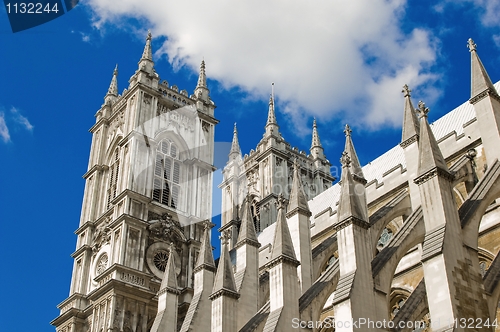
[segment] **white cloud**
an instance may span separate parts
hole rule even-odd
[[[439,12],[444,12],[447,5],[461,6],[472,5],[479,9],[481,13],[481,21],[484,26],[489,27],[500,27],[500,1],[496,0],[443,0],[433,8]]]
[[[26,117],[20,114],[19,110],[14,107],[11,108],[11,112],[13,115],[13,120],[17,123],[21,125],[26,129],[29,131],[32,131],[34,127],[29,121]]]
[[[10,134],[5,120],[5,116],[4,112],[0,112],[0,136],[2,139],[4,143],[6,143],[10,142]]]
[[[417,28],[405,34],[400,27],[406,4],[405,0],[323,1],[276,0],[232,1],[225,0],[203,1],[159,1],[122,0],[118,2],[109,0],[88,0],[93,11],[95,27],[104,28],[108,22],[137,33],[125,23],[130,17],[149,24],[155,36],[163,35],[168,38],[155,55],[167,54],[170,62],[176,67],[185,65],[197,71],[201,58],[206,58],[208,78],[216,79],[226,88],[238,86],[258,98],[267,99],[271,82],[276,82],[277,110],[290,116],[292,123],[305,133],[304,118],[313,115],[326,119],[336,115],[352,123],[369,124],[372,129],[384,124],[400,126],[402,114],[402,101],[401,88],[406,82],[414,89],[426,86],[419,94],[422,98],[436,96],[437,92],[430,87],[437,77],[428,72],[435,61],[436,47],[429,32]]]

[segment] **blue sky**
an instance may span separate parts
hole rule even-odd
[[[292,145],[307,151],[310,145],[310,128],[315,115],[327,158],[336,166],[344,144],[343,125],[349,121],[360,160],[364,164],[400,142],[403,99],[400,92],[403,84],[408,83],[412,89],[414,102],[423,99],[431,109],[430,119],[434,120],[470,98],[470,56],[466,47],[467,38],[472,37],[478,46],[478,52],[493,81],[500,81],[500,5],[498,1],[474,0],[449,1],[383,0],[357,1],[341,6],[339,1],[305,4],[299,1],[247,2],[204,2],[122,1],[91,0],[82,2],[75,9],[55,20],[32,29],[12,34],[4,8],[0,8],[0,60],[3,69],[0,81],[0,247],[3,261],[0,275],[4,301],[0,305],[0,317],[5,331],[55,331],[48,323],[59,314],[55,306],[68,296],[75,239],[74,232],[78,225],[91,137],[88,131],[107,91],[115,64],[119,66],[118,91],[123,91],[136,68],[143,49],[146,29],[152,29],[157,73],[170,83],[192,92],[196,84],[198,65],[205,57],[212,99],[217,103],[216,116],[221,122],[216,129],[216,142],[231,141],[233,123],[238,122],[240,144],[244,154],[255,147],[264,131],[271,82],[275,82],[278,121],[283,135]]]

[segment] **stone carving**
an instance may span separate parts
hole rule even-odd
[[[181,232],[181,224],[173,218],[170,214],[166,213],[159,215],[149,211],[148,216],[148,220],[157,221],[148,226],[150,243],[153,243],[159,241],[165,241],[170,242],[173,240],[180,241],[181,239],[178,235],[179,232]]]
[[[111,228],[105,225],[104,225],[98,229],[94,235],[93,241],[92,250],[94,255],[105,245],[110,243],[111,237]]]

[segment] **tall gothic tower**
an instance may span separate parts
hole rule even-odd
[[[330,169],[330,162],[326,159],[317,129],[316,120],[314,120],[312,134],[312,142],[309,154],[290,145],[281,135],[275,113],[275,105],[274,96],[271,94],[265,131],[255,150],[252,149],[248,155],[242,156],[239,146],[237,130],[235,126],[232,144],[228,162],[223,171],[223,181],[219,186],[222,190],[222,231],[228,230],[232,235],[230,241],[231,249],[236,243],[243,202],[250,196],[251,211],[256,231],[260,232],[277,220],[277,198],[281,193],[288,201],[292,185],[294,163],[297,162],[300,167],[300,180],[308,201],[331,187],[332,183],[335,179],[332,175]]]
[[[173,255],[179,295],[179,321],[182,321],[193,295],[193,271],[201,245],[203,230],[200,221],[210,220],[212,180],[215,119],[214,114],[215,105],[210,99],[206,82],[205,63],[201,64],[199,79],[193,94],[189,96],[187,92],[160,80],[155,70],[152,55],[151,34],[148,33],[145,47],[136,71],[129,80],[129,87],[119,96],[117,84],[118,69],[116,68],[103,104],[96,114],[96,123],[90,130],[93,136],[88,168],[84,176],[86,182],[80,224],[76,231],[77,242],[69,297],[60,304],[60,315],[51,323],[60,331],[68,332],[91,331],[149,331],[158,310],[157,296],[169,256]]]

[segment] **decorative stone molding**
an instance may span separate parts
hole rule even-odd
[[[418,185],[420,185],[426,182],[432,178],[436,176],[439,176],[451,182],[454,180],[454,175],[449,172],[440,168],[434,167],[434,168],[428,171],[414,179],[414,183]]]
[[[104,225],[97,229],[95,234],[94,235],[92,243],[92,247],[93,255],[96,255],[103,246],[110,243],[111,237],[112,231],[111,233],[111,228],[107,226],[105,221]]]
[[[342,229],[352,224],[352,225],[356,225],[365,229],[369,229],[370,225],[369,223],[365,221],[352,216],[351,216],[347,218],[334,224],[333,226],[337,232]]]
[[[413,136],[404,141],[400,143],[400,145],[403,149],[407,147],[413,143],[418,141],[419,136],[417,135],[413,135]]]
[[[182,227],[179,221],[175,220],[171,214],[165,213],[160,215],[150,211],[148,213],[148,221],[154,221],[148,226],[149,234],[149,238],[150,244],[160,241],[172,242],[176,243],[178,242],[182,242],[185,240],[182,232]]]
[[[489,88],[487,89],[473,97],[469,100],[469,103],[473,104],[473,105],[477,103],[481,100],[485,98],[489,95],[490,96],[494,99],[500,102],[500,97],[497,92]]]

